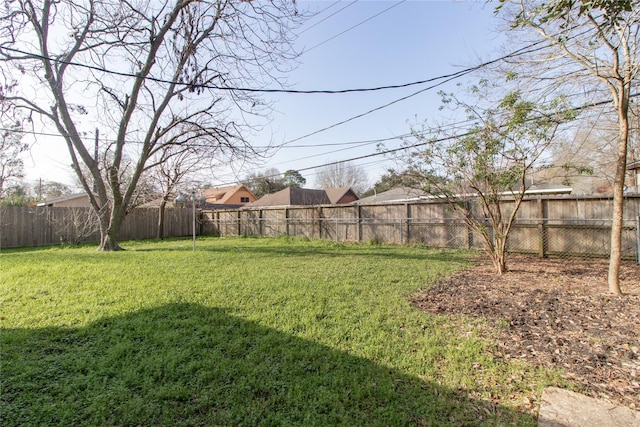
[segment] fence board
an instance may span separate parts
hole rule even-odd
[[[374,241],[393,244],[419,243],[429,247],[450,248],[481,249],[484,245],[482,237],[468,227],[446,202],[439,200],[371,205],[298,206],[285,208],[243,208],[239,210],[216,211],[206,215],[211,223],[205,227],[213,233],[223,235],[236,235],[241,227],[243,234],[262,236],[285,235],[341,241]],[[598,197],[553,196],[523,199],[508,245],[508,250],[513,252],[538,254],[542,256],[560,254],[606,257],[609,251],[612,198]],[[625,202],[625,226],[623,232],[623,257],[627,259],[638,259],[637,219],[640,211],[640,196],[627,196]],[[507,211],[513,207],[513,201],[503,201]],[[244,218],[244,223],[238,223],[238,216]]]
[[[283,235],[344,241],[375,241],[394,244],[420,243],[428,247],[478,249],[483,247],[482,237],[471,230],[444,201],[432,200],[424,202],[370,205],[346,205],[244,208],[236,210],[221,210],[204,212],[198,224],[197,234],[274,236]],[[579,255],[607,257],[609,252],[612,198],[563,196],[524,199],[508,244],[509,251],[526,253]],[[0,207],[0,248],[58,244],[73,232],[68,223],[72,212],[89,212],[88,208]],[[154,238],[157,233],[157,209],[137,209],[126,216],[121,232],[121,240]],[[640,213],[640,196],[628,196],[625,201],[625,220],[623,232],[623,258],[638,259],[638,239],[637,224]],[[165,237],[191,236],[192,231],[192,209],[165,209]],[[99,241],[99,233],[93,233],[82,241]]]
[[[31,207],[9,206],[0,208],[0,247],[5,248],[52,245],[70,241],[78,231],[80,224],[91,212],[90,208],[66,207],[55,208],[49,207]],[[135,208],[126,216],[121,229],[120,240],[130,240],[154,238],[157,234],[157,220],[158,208],[149,209]],[[190,235],[192,231],[192,211],[187,209],[165,209],[164,237],[177,237]],[[78,241],[82,242],[99,242],[100,232],[96,231]]]

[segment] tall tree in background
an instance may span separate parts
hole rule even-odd
[[[306,180],[298,171],[292,170],[288,170],[283,174],[276,168],[268,168],[261,172],[252,172],[246,175],[242,182],[257,198],[280,191],[288,187],[299,188],[306,184]]]
[[[545,1],[523,0],[503,0],[502,10],[515,31],[533,32],[537,37],[550,43],[551,49],[540,50],[534,61],[525,63],[527,68],[520,71],[519,76],[528,74],[546,94],[552,86],[570,88],[572,93],[586,93],[595,87],[606,88],[613,101],[618,123],[618,138],[613,191],[613,208],[608,286],[611,293],[621,294],[619,277],[622,249],[624,190],[628,148],[630,139],[629,124],[629,111],[632,88],[640,70],[640,47],[639,43],[640,13],[640,0],[565,0]]]
[[[366,197],[391,190],[400,187],[404,187],[415,188],[420,186],[416,181],[416,173],[408,169],[400,171],[393,169],[388,169],[386,173],[381,176],[374,186],[361,195],[361,197]]]
[[[22,133],[18,126],[14,125],[3,130],[0,136],[0,200],[4,199],[6,195],[7,187],[24,176],[24,163],[20,155],[28,149],[28,145],[22,142]]]
[[[0,60],[11,91],[1,92],[2,101],[56,129],[64,138],[76,173],[100,220],[101,250],[117,250],[120,226],[135,197],[137,187],[149,161],[168,145],[194,145],[209,152],[222,151],[240,157],[256,154],[246,138],[254,125],[247,118],[264,118],[270,108],[256,94],[241,88],[260,88],[278,81],[296,55],[292,50],[292,31],[300,19],[294,3],[286,0],[264,2],[220,0],[131,1],[109,0],[17,0],[4,3],[0,24]],[[93,152],[93,140],[83,140],[83,127],[108,129],[99,160]]]
[[[357,194],[363,194],[369,186],[367,176],[364,170],[356,165],[349,162],[337,162],[326,166],[319,170],[316,176],[316,185],[323,189],[345,187],[349,187]]]
[[[286,187],[297,188],[301,188],[306,184],[306,180],[298,171],[294,170],[286,170],[283,176],[283,182]]]
[[[165,210],[168,202],[173,198],[177,197],[180,186],[187,185],[193,176],[204,167],[207,165],[208,155],[207,151],[202,151],[194,147],[175,145],[168,145],[162,152],[158,153],[149,166],[148,171],[150,178],[156,189],[160,194],[160,203],[158,211],[158,215],[156,239],[164,239],[164,228]]]
[[[280,172],[277,168],[268,168],[261,172],[254,172],[248,173],[242,181],[243,184],[258,198],[281,190],[286,187],[282,176]]]

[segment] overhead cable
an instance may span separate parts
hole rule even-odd
[[[336,38],[356,28],[390,10],[405,2],[407,0],[403,0],[399,2],[376,14],[341,32],[303,51],[302,54],[305,54],[318,47],[323,45]]]

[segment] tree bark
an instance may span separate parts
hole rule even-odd
[[[157,226],[157,231],[156,238],[159,240],[163,240],[164,236],[164,229],[165,215],[166,201],[167,200],[163,199],[159,207]]]
[[[101,242],[98,251],[114,251],[125,250],[118,244],[120,229],[126,213],[120,204],[114,202],[112,208],[106,212],[104,212],[100,219]]]
[[[619,295],[622,294],[620,285],[619,276],[622,254],[622,237],[623,221],[624,199],[624,187],[625,183],[629,129],[628,116],[628,98],[623,88],[620,95],[621,98],[617,104],[619,124],[619,137],[617,158],[616,165],[616,173],[613,186],[613,209],[611,233],[611,244],[608,277],[608,288],[610,293]]]

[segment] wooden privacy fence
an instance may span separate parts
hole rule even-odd
[[[4,248],[48,245],[64,243],[99,242],[100,236],[95,217],[90,208],[71,207],[61,207],[57,208],[47,207],[11,207],[0,207],[0,247]],[[135,208],[127,215],[121,228],[120,240],[131,240],[153,238],[157,235],[158,208]],[[189,236],[192,231],[192,210],[175,208],[165,210],[164,237],[170,237]]]
[[[286,236],[333,240],[341,242],[375,242],[397,244],[422,244],[430,247],[479,249],[483,247],[482,237],[465,224],[444,202],[437,200],[419,202],[369,205],[338,205],[261,208],[245,208],[234,210],[217,210],[203,212],[203,229],[205,233],[226,236]],[[612,198],[592,197],[558,196],[525,199],[517,214],[517,220],[508,242],[508,250],[513,253],[529,253],[541,256],[553,255],[572,256],[607,257],[609,253],[612,209]],[[624,259],[638,259],[638,247],[640,243],[638,224],[640,213],[640,196],[628,196],[625,200],[625,215],[622,242]]]

